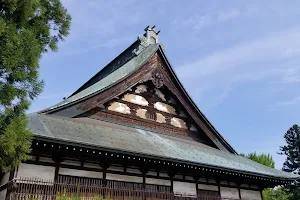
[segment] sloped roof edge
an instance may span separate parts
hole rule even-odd
[[[69,97],[69,98],[52,106],[41,111],[38,113],[51,113],[57,110],[63,109],[63,108],[84,100],[98,94],[111,87],[123,80],[125,79],[141,67],[157,50],[159,46],[159,44],[151,44],[148,46],[137,55],[133,57],[121,67],[116,70],[107,76],[103,78],[94,84],[74,95]]]
[[[67,98],[69,98],[74,95],[78,93],[84,89],[88,84],[90,82],[102,73],[108,68],[110,67],[110,65],[117,61],[120,57],[134,47],[138,45],[139,41],[140,40],[137,40],[134,42],[127,48],[123,51],[116,57],[111,61],[104,67],[100,70],[93,76],[81,86],[74,92]]]
[[[175,71],[174,71],[172,66],[170,63],[170,62],[167,57],[163,51],[163,50],[160,46],[159,50],[161,54],[165,60],[165,61],[168,65],[168,67],[177,82],[177,83],[181,88],[184,93],[187,97],[190,102],[199,114],[205,121],[206,123],[209,127],[222,142],[230,149],[233,153],[238,154],[237,152],[223,137],[209,121],[206,117],[200,110],[189,95],[184,87],[181,83],[177,76]]]

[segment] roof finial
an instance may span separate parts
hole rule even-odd
[[[150,26],[149,25],[143,30],[147,31],[148,30]]]
[[[155,28],[155,25],[150,28],[150,26],[148,26],[144,29],[145,31],[146,32],[142,35],[138,37],[139,42],[139,46],[132,51],[134,55],[137,55],[147,47],[151,44],[155,44],[158,43],[158,33],[161,31],[157,31],[153,28]]]
[[[155,28],[156,26],[155,25],[150,28],[150,26],[148,26],[144,29],[146,33],[144,35],[147,39],[149,44],[159,43],[158,42],[158,33],[161,31],[156,31]]]

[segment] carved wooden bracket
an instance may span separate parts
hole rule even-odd
[[[154,71],[152,74],[152,75],[151,79],[155,87],[158,88],[162,87],[164,84],[163,78],[160,72],[158,71]]]

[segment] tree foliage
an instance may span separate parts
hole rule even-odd
[[[43,87],[43,83],[39,78],[39,60],[43,54],[49,50],[57,51],[58,42],[62,40],[68,35],[71,18],[59,0],[0,0],[0,171],[7,171],[11,169],[21,161],[27,158],[26,153],[30,152],[30,142],[31,134],[27,127],[27,120],[24,112],[29,108],[30,102],[41,93]]]
[[[283,155],[286,155],[286,159],[283,165],[283,166],[282,170],[288,172],[296,173],[296,174],[300,175],[300,129],[298,125],[294,125],[285,133],[284,138],[286,142],[286,145],[280,147],[280,151],[279,153]],[[293,194],[293,198],[291,199],[300,199],[300,182],[296,180],[293,184],[286,186],[286,190],[287,189]]]
[[[254,153],[250,153],[246,155],[244,154],[240,154],[240,155],[256,162],[269,167],[273,168],[275,167],[275,163],[271,155],[269,154],[262,154],[258,155],[255,151]]]
[[[266,200],[290,200],[291,196],[291,194],[288,194],[284,189],[284,188],[279,187],[281,188],[273,188],[275,189],[268,188],[264,190],[263,191],[263,199]]]
[[[264,200],[290,200],[291,196],[282,188],[267,188],[262,191],[262,192]],[[272,168],[275,168],[275,163],[271,155],[269,154],[257,154],[255,151],[254,153],[250,153],[246,155],[244,154],[239,154],[242,156],[261,164]]]

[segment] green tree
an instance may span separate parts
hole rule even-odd
[[[49,50],[57,51],[58,42],[62,40],[68,35],[71,18],[59,0],[0,0],[0,173],[8,171],[14,167],[20,162],[27,159],[27,153],[30,152],[31,137],[31,133],[27,128],[27,119],[25,113],[29,106],[31,101],[41,93],[43,87],[43,83],[39,78],[39,61],[42,55]]]
[[[285,188],[278,188],[270,189],[272,188],[268,188],[263,191],[263,199],[266,200],[290,200],[291,196],[291,194],[289,194],[283,189]]]
[[[261,164],[269,167],[274,168],[275,166],[275,162],[273,160],[272,156],[269,154],[263,154],[257,155],[257,154],[255,151],[254,153],[250,153],[246,155],[244,154],[239,154],[245,157]]]
[[[279,154],[284,155],[286,155],[286,159],[283,165],[282,171],[283,169],[283,171],[296,173],[300,175],[300,130],[299,126],[295,124],[285,133],[284,138],[286,142],[286,145],[280,147],[280,151]],[[292,198],[290,199],[294,199],[296,200],[300,199],[300,182],[296,180],[293,184],[286,186],[286,189],[292,193]]]
[[[273,188],[275,189],[269,188],[267,188],[262,191],[264,200],[286,200],[290,199],[291,195],[290,195],[282,188]],[[272,168],[275,168],[275,163],[271,155],[269,154],[260,154],[258,155],[255,151],[254,153],[250,153],[246,155],[244,154],[239,154],[242,156],[261,164]]]

